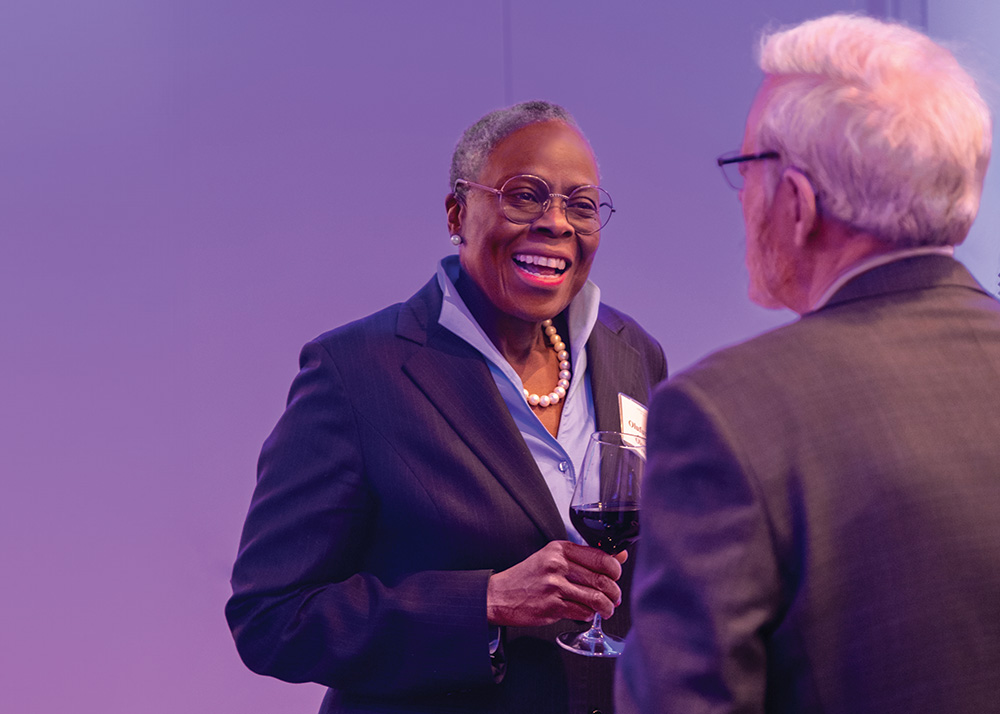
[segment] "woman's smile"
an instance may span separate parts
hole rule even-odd
[[[540,254],[518,253],[513,256],[513,261],[519,271],[525,275],[529,281],[538,281],[549,285],[561,282],[566,272],[570,262],[565,259],[557,257],[548,257]]]

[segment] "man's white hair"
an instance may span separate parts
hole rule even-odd
[[[897,247],[958,244],[965,238],[976,215],[991,149],[991,117],[974,81],[949,51],[908,27],[860,16],[839,14],[817,19],[761,37],[759,64],[763,72],[778,79],[756,127],[759,151],[779,151],[783,166],[793,166],[807,174],[817,192],[821,211]]]

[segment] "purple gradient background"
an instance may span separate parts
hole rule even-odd
[[[509,44],[505,44],[502,2],[244,2],[216,0],[7,0],[0,8],[0,459],[5,494],[0,507],[0,711],[16,713],[313,712],[323,692],[317,685],[289,685],[251,674],[239,661],[223,618],[229,573],[253,485],[257,450],[283,407],[300,345],[320,332],[408,297],[429,278],[439,257],[449,252],[444,209],[450,151],[467,123],[510,100],[548,98],[570,107],[589,135],[619,211],[606,231],[592,276],[609,302],[636,316],[663,344],[674,371],[712,350],[792,318],[756,308],[745,298],[741,216],[735,194],[724,185],[712,159],[740,143],[745,112],[759,80],[751,49],[760,28],[839,10],[877,9],[879,3],[787,0],[655,3],[509,0]],[[981,0],[930,0],[927,16],[932,35],[961,42],[959,53],[988,75],[998,76],[1000,10]],[[961,255],[987,287],[997,288],[997,184],[989,180],[981,218]],[[893,0],[897,16],[915,9]]]

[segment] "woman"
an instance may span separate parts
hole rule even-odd
[[[323,712],[610,712],[613,662],[565,653],[554,644],[554,636],[601,612],[611,633],[627,630],[618,559],[581,544],[567,517],[573,479],[591,431],[620,429],[619,392],[645,404],[651,387],[667,375],[661,347],[629,318],[599,303],[599,291],[587,280],[603,223],[610,217],[611,200],[599,187],[595,156],[567,112],[556,105],[534,101],[489,114],[465,133],[454,152],[447,222],[458,255],[443,259],[436,276],[408,301],[323,335],[304,347],[286,410],[262,449],[256,487],[235,566],[227,614],[240,654],[252,670],[290,681],[314,681],[330,686]]]

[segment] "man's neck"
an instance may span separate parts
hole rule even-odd
[[[823,235],[812,246],[812,269],[810,279],[803,293],[800,313],[811,311],[817,302],[839,278],[858,266],[874,258],[893,253],[895,248],[869,234],[855,231],[841,223],[827,219],[824,223]]]

